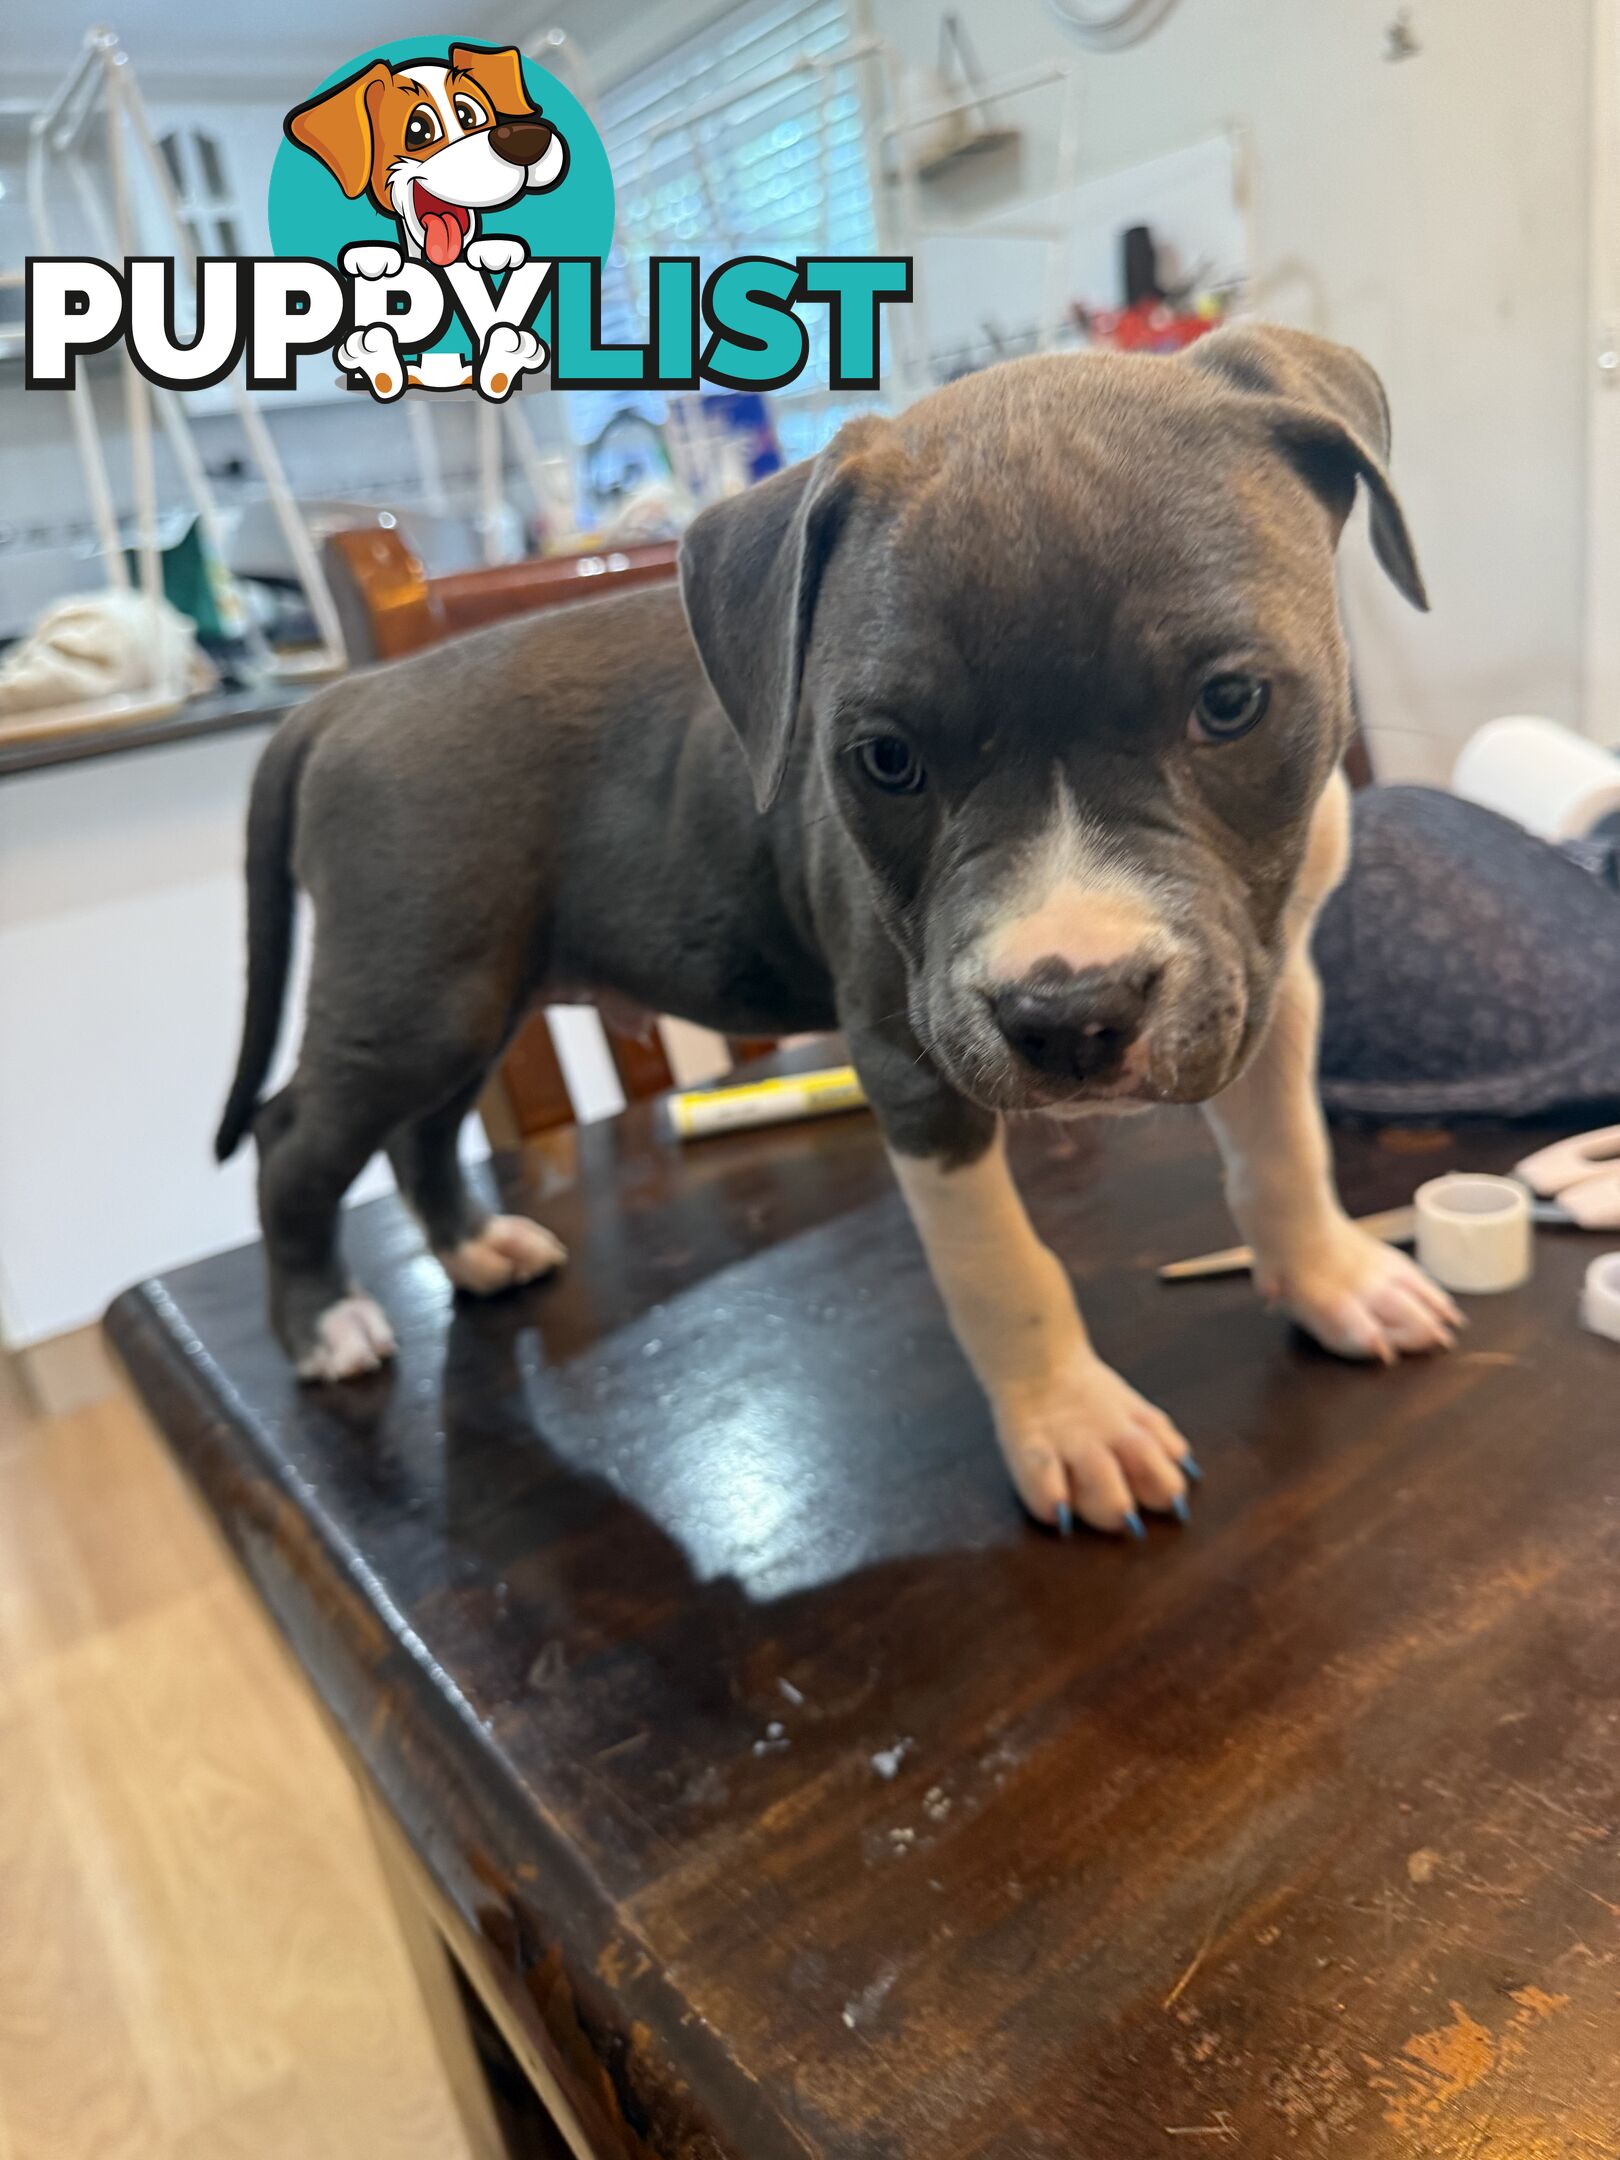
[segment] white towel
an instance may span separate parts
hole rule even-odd
[[[0,727],[8,718],[97,702],[117,695],[172,694],[176,702],[209,689],[217,679],[213,668],[197,648],[194,623],[165,600],[152,601],[140,592],[113,590],[66,600],[51,608],[30,633],[0,661]]]

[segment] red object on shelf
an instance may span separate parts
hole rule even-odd
[[[1146,298],[1124,308],[1091,310],[1078,305],[1074,313],[1096,346],[1123,352],[1170,353],[1179,352],[1220,325],[1216,316],[1179,311],[1166,301]]]

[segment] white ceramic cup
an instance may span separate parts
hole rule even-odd
[[[1488,1294],[1512,1290],[1528,1280],[1533,1270],[1533,1239],[1529,1192],[1518,1180],[1475,1173],[1450,1173],[1424,1183],[1414,1196],[1417,1260],[1447,1290],[1468,1294]]]

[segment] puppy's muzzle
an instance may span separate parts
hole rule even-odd
[[[1157,963],[1138,962],[1074,970],[1052,965],[989,994],[995,1024],[1022,1066],[1063,1087],[1101,1088],[1124,1079],[1133,1061],[1131,1055],[1150,1019],[1164,969]]]
[[[490,147],[500,159],[514,166],[525,168],[538,163],[545,156],[553,131],[542,122],[528,120],[498,121],[489,133]]]

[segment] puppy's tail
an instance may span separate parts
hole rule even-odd
[[[250,1125],[277,1043],[292,945],[295,895],[292,856],[297,790],[304,763],[314,738],[314,713],[307,707],[282,722],[262,755],[252,782],[246,834],[247,936],[247,992],[242,1037],[237,1066],[214,1145],[215,1158],[222,1163],[233,1155]]]

